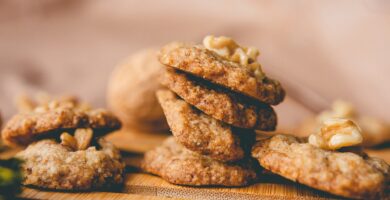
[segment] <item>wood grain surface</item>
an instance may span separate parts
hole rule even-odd
[[[315,190],[300,184],[295,183],[275,175],[267,175],[261,178],[258,183],[245,187],[230,188],[218,187],[197,187],[179,186],[168,183],[159,177],[141,172],[138,167],[142,157],[142,153],[154,147],[162,142],[169,135],[164,133],[144,133],[134,130],[127,130],[113,133],[107,136],[107,140],[111,141],[123,151],[123,157],[128,167],[125,182],[123,188],[117,191],[91,192],[64,192],[41,190],[34,188],[24,187],[22,193],[19,197],[23,199],[162,199],[166,198],[213,199],[340,199],[340,198],[321,191]],[[368,154],[380,157],[390,163],[390,148],[384,149],[369,150]],[[11,150],[0,154],[3,157],[8,157],[14,154],[18,150]]]

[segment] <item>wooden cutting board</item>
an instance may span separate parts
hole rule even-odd
[[[138,168],[143,152],[151,149],[162,142],[165,138],[169,136],[169,133],[147,133],[134,130],[127,130],[113,133],[105,137],[123,151],[124,160],[128,167],[124,186],[121,190],[113,192],[109,191],[101,192],[91,192],[73,193],[67,192],[47,191],[24,187],[20,198],[37,199],[161,199],[168,198],[215,199],[314,199],[340,199],[340,198],[287,180],[275,175],[269,175],[264,177],[256,184],[250,186],[235,188],[213,187],[189,187],[173,185],[156,176],[140,172]],[[390,148],[378,150],[369,150],[368,153],[382,158],[390,163]],[[11,155],[15,150],[13,152],[3,153],[3,155]]]

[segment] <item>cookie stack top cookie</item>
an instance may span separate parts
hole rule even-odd
[[[164,143],[164,145],[146,153],[143,168],[147,171],[161,176],[169,181],[177,184],[192,185],[218,185],[237,186],[247,184],[256,177],[246,176],[235,177],[241,180],[233,182],[216,181],[204,181],[209,171],[209,162],[214,163],[213,166],[221,166],[225,169],[233,166],[242,173],[237,173],[242,175],[247,174],[248,170],[252,170],[252,174],[256,174],[249,155],[250,149],[255,141],[255,130],[270,131],[276,130],[277,116],[271,105],[277,105],[284,99],[285,93],[279,82],[266,76],[257,61],[258,49],[242,47],[230,38],[207,36],[204,40],[203,45],[188,44],[175,42],[167,45],[162,48],[158,56],[160,62],[166,66],[166,70],[161,76],[161,83],[169,89],[157,91],[156,95],[163,110],[174,137],[172,141]],[[188,166],[182,163],[196,160],[201,163],[205,162],[202,168],[188,175],[200,177],[201,181],[194,181],[166,175],[173,172],[171,164],[163,164],[171,159],[175,161],[175,166]],[[159,156],[159,151],[170,152],[164,162]],[[181,151],[170,151],[172,144],[179,146]],[[191,159],[181,157],[191,155]],[[164,169],[157,170],[157,166]],[[182,178],[187,175],[181,174]],[[178,157],[181,159],[172,159]]]

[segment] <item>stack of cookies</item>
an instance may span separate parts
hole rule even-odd
[[[277,119],[276,114],[271,105],[278,105],[284,98],[285,92],[278,81],[271,79],[265,75],[257,61],[259,51],[254,48],[240,47],[232,38],[207,36],[201,45],[178,43],[172,43],[162,48],[159,55],[159,61],[167,67],[161,79],[161,83],[169,89],[157,91],[157,98],[162,107],[173,136],[165,141],[163,145],[146,153],[142,166],[145,171],[158,175],[172,183],[184,185],[210,185],[241,186],[249,183],[256,179],[256,169],[250,157],[250,150],[255,141],[255,130],[268,131],[275,130]]]
[[[27,148],[17,154],[16,157],[24,161],[21,167],[24,185],[30,185],[42,188],[65,190],[88,190],[114,186],[123,182],[124,178],[124,164],[121,159],[120,152],[110,143],[104,140],[101,136],[115,130],[119,129],[121,125],[120,121],[113,115],[109,112],[103,109],[92,109],[88,104],[81,102],[76,97],[65,97],[56,99],[47,98],[35,100],[27,98],[23,98],[19,107],[20,111],[9,120],[2,131],[2,139],[8,146],[23,146]]]

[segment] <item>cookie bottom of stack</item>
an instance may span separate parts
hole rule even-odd
[[[257,177],[255,166],[251,159],[246,159],[236,162],[226,163],[212,159],[208,156],[204,156],[189,150],[176,142],[174,137],[170,137],[164,141],[162,145],[146,153],[141,166],[144,171],[160,176],[165,180],[171,183],[180,185],[201,186],[245,186],[255,181]]]

